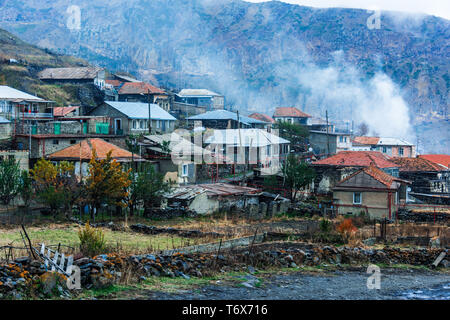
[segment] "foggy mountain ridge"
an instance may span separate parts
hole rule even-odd
[[[94,1],[81,0],[68,2],[62,0],[48,1],[26,0],[21,2],[4,0],[0,2],[0,27],[19,35],[22,39],[60,53],[75,55],[113,70],[125,70],[165,88],[205,87],[225,95],[228,103],[244,111],[259,111],[271,114],[276,106],[295,106],[315,116],[324,116],[325,110],[329,111],[330,118],[368,122],[372,132],[387,136],[397,136],[413,140],[418,133],[417,124],[424,120],[446,120],[448,107],[449,67],[448,63],[450,31],[448,20],[426,15],[421,16],[387,12],[381,13],[381,28],[370,30],[367,26],[367,19],[373,14],[365,10],[332,8],[318,9],[277,2],[255,3],[227,0],[172,0]],[[66,26],[69,16],[67,10],[72,4],[81,8],[81,30],[71,30]]]

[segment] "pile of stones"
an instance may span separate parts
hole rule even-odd
[[[442,212],[435,212],[437,213],[429,212],[414,212],[410,210],[406,209],[399,209],[398,212],[398,219],[403,221],[414,222],[433,222],[448,223],[450,219],[450,215],[448,213]]]
[[[362,265],[370,263],[420,265],[429,267],[444,250],[448,256],[439,264],[445,268],[449,268],[448,255],[448,249],[433,248],[415,249],[400,249],[394,248],[374,249],[359,247],[349,247],[317,246],[308,244],[301,248],[275,249],[253,248],[253,250],[244,249],[233,251],[228,251],[221,254],[201,253],[189,254],[175,253],[170,255],[164,254],[146,254],[129,256],[116,254],[103,254],[93,257],[82,257],[75,260],[73,264],[80,268],[81,274],[81,284],[83,289],[98,288],[106,287],[125,280],[137,281],[152,277],[178,277],[186,279],[206,276],[218,271],[231,271],[246,270],[250,266],[262,269],[276,266],[294,268],[301,266],[334,265]],[[17,299],[30,296],[44,298],[55,294],[62,298],[70,298],[72,293],[64,285],[65,277],[61,276],[59,280],[51,275],[56,273],[47,272],[42,262],[25,257],[0,266],[0,299],[9,297]]]
[[[130,229],[136,232],[147,234],[162,234],[160,233],[175,234],[184,237],[189,237],[193,238],[202,237],[212,237],[214,238],[223,237],[225,235],[214,232],[204,232],[197,230],[187,230],[172,228],[170,227],[166,228],[162,228],[141,224],[130,225]]]

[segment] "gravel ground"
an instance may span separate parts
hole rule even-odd
[[[137,299],[164,300],[250,300],[254,299],[285,300],[354,300],[431,299],[450,300],[450,275],[436,272],[417,270],[400,270],[394,269],[381,270],[381,290],[370,290],[366,287],[368,275],[365,269],[356,271],[335,271],[324,275],[318,274],[293,273],[268,275],[255,277],[249,274],[243,279],[241,284],[236,286],[222,285],[212,285],[176,293],[169,293],[150,291],[141,293]]]

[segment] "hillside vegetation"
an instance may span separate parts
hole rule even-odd
[[[40,97],[45,99],[54,101],[60,106],[72,104],[77,105],[81,103],[93,103],[93,101],[84,101],[79,91],[83,91],[83,86],[69,84],[57,85],[50,85],[44,83],[38,79],[37,73],[43,69],[49,67],[66,67],[89,66],[85,60],[71,56],[56,54],[49,51],[27,43],[7,31],[0,29],[0,85],[7,85]],[[84,88],[86,91],[90,88]],[[14,59],[14,61],[9,60]]]

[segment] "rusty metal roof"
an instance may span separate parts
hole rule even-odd
[[[260,190],[258,189],[223,183],[216,183],[212,184],[202,184],[182,186],[171,193],[166,197],[173,199],[186,200],[192,199],[201,194],[206,193],[208,197],[221,197],[225,196],[248,195],[253,194],[255,195],[260,193]]]

